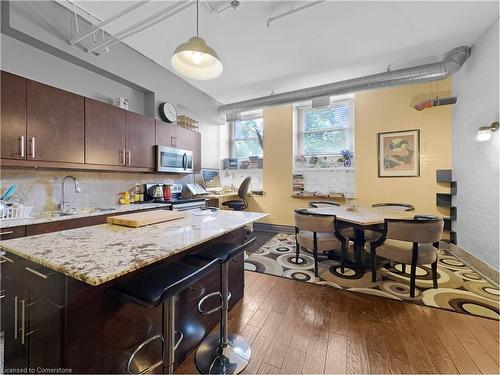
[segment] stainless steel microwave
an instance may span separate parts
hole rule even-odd
[[[160,172],[187,173],[193,173],[193,158],[192,151],[157,145],[157,155],[156,159],[157,165],[156,171]]]

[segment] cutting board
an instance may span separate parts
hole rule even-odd
[[[143,212],[121,215],[117,216],[111,216],[107,218],[107,222],[111,224],[133,227],[137,228],[138,227],[174,220],[185,218],[186,214],[183,212],[163,210],[157,210],[153,211]]]

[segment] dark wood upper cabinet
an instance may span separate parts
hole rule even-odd
[[[98,101],[86,98],[85,101],[85,137],[86,141],[85,146],[86,163],[105,165],[124,166],[126,157],[126,124],[125,115],[126,111],[117,107]]]
[[[27,81],[27,117],[28,159],[33,160],[76,163],[84,163],[84,98],[78,95],[33,81]]]
[[[200,172],[201,170],[201,134],[197,132],[191,131],[191,149],[193,153],[193,168],[194,172]]]
[[[154,152],[155,138],[155,120],[132,112],[126,112],[126,162],[127,166],[135,167],[154,168],[155,164],[155,156]]]
[[[156,144],[158,145],[170,147],[175,147],[175,134],[174,136],[176,125],[171,124],[164,122],[160,120],[155,120],[156,126]]]
[[[1,135],[1,158],[16,159],[26,159],[26,80],[26,79],[3,71],[1,73],[1,113],[0,117]]]
[[[175,143],[175,147],[185,150],[191,150],[191,135],[192,131],[179,126],[175,126],[174,131]]]

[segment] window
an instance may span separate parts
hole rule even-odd
[[[298,107],[298,153],[307,156],[333,156],[340,155],[341,151],[346,149],[353,150],[354,141],[353,99],[346,99],[332,102],[328,107],[323,108]]]
[[[262,158],[263,154],[263,118],[261,117],[256,118],[237,120],[232,123],[232,139],[231,156],[234,158],[243,159],[247,159],[250,157],[257,157]]]

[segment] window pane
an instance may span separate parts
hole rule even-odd
[[[318,155],[339,154],[342,149],[350,148],[350,144],[346,130],[333,130],[333,131],[309,133],[304,134],[304,155]]]
[[[311,131],[327,129],[336,129],[348,127],[350,122],[349,115],[350,117],[350,109],[348,105],[343,105],[330,108],[326,108],[313,110],[307,110],[304,114],[304,131]]]
[[[234,153],[235,153],[234,157],[239,158],[247,158],[251,156],[257,156],[262,157],[263,153],[262,149],[258,141],[254,139],[255,140],[236,140],[234,146]]]
[[[257,138],[257,131],[261,136],[263,133],[263,119],[255,119],[253,120],[236,121],[234,124],[234,138],[237,139],[253,138]]]

